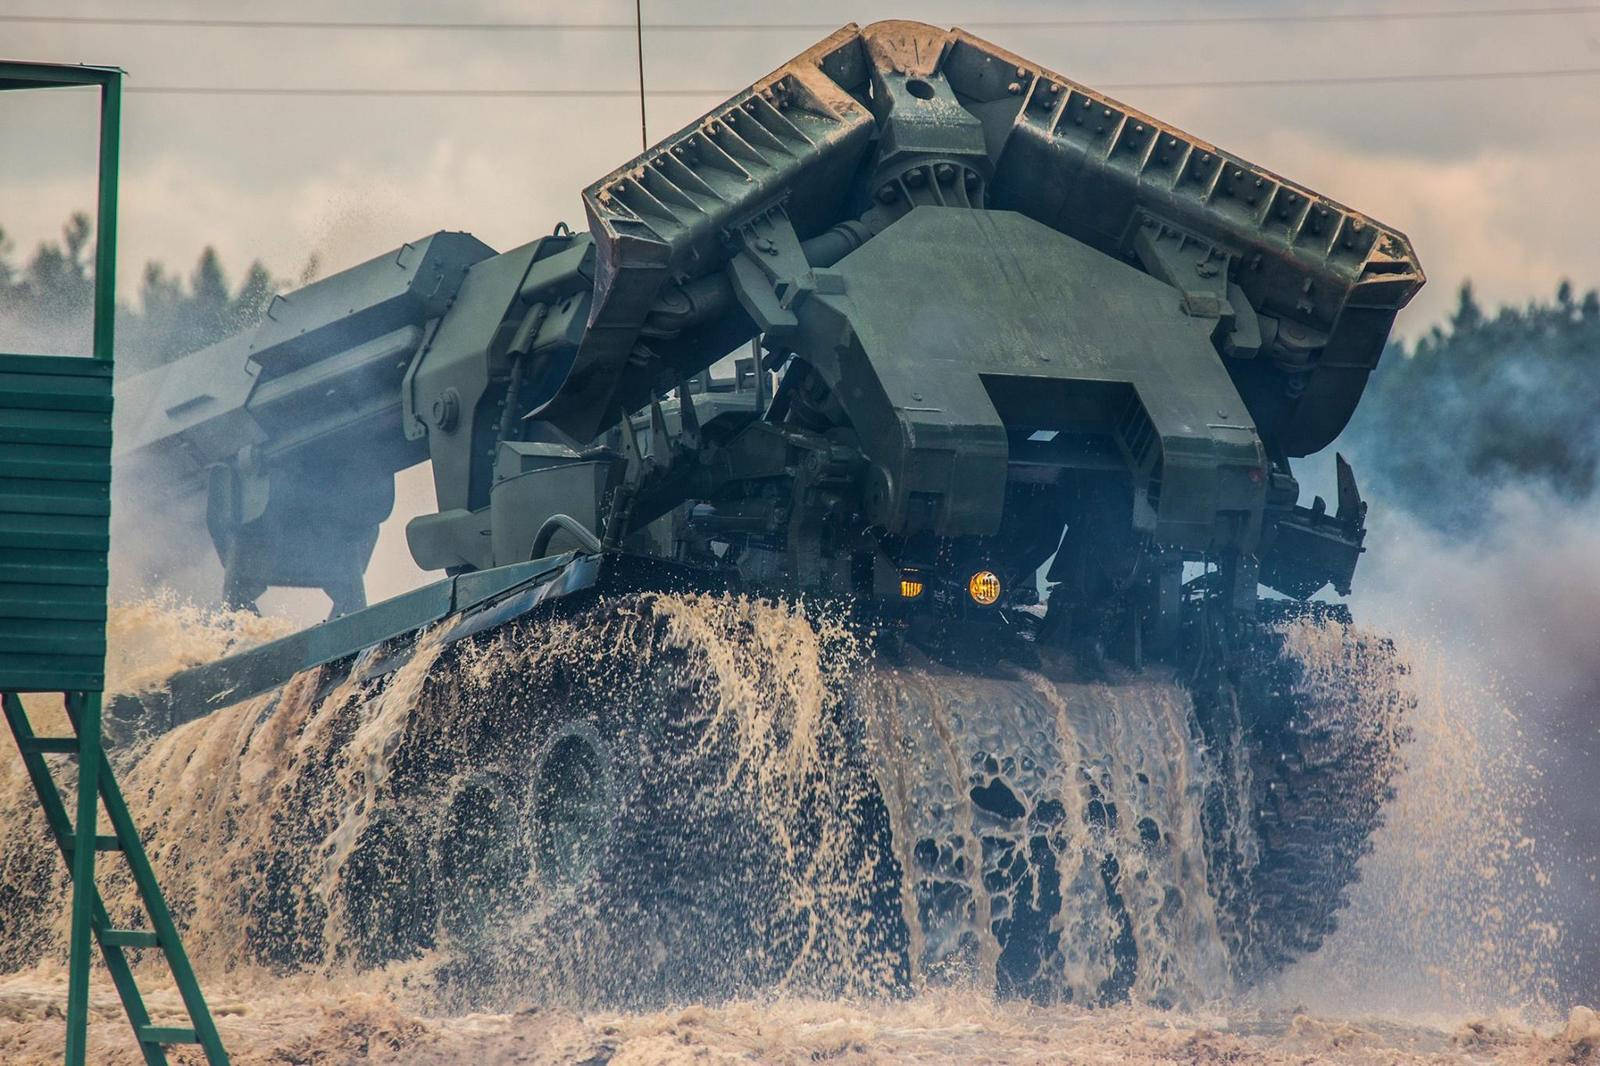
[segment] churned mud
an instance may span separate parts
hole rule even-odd
[[[1144,1007],[1042,1007],[953,990],[902,1001],[855,1002],[787,997],[634,1013],[589,1013],[534,1007],[512,1012],[432,1016],[405,1009],[403,990],[275,981],[239,988],[225,981],[210,985],[222,1034],[238,1064],[381,1062],[415,1064],[562,1064],[566,1066],[647,1066],[696,1063],[962,1063],[1402,1064],[1443,1063],[1561,1064],[1600,1062],[1600,1015],[1576,1007],[1566,1020],[1539,1025],[1502,1015],[1424,1021],[1326,1016],[1303,1008],[1160,1010]],[[37,970],[0,979],[0,1057],[9,1064],[58,1063],[63,1030],[60,1011],[64,974]],[[140,1062],[110,987],[96,987],[91,1031],[91,1061],[116,1066]],[[157,1021],[178,1020],[181,1013],[175,997],[153,997]],[[204,1061],[180,1052],[174,1062]]]

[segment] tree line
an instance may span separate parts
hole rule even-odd
[[[1474,533],[1490,516],[1489,497],[1500,488],[1520,489],[1574,503],[1588,502],[1600,492],[1600,294],[1591,289],[1578,298],[1570,282],[1562,281],[1551,299],[1484,312],[1470,283],[1461,286],[1454,312],[1411,345],[1394,342],[1384,356],[1341,443],[1358,454],[1361,472],[1387,500],[1412,510],[1425,522],[1451,533]]]
[[[153,261],[144,265],[133,301],[118,301],[115,336],[119,373],[137,372],[162,364],[221,340],[259,321],[274,293],[297,284],[274,278],[259,261],[251,262],[235,285],[214,248],[207,245],[186,278]],[[18,262],[16,246],[0,226],[0,349],[86,353],[91,347],[94,243],[91,219],[77,212],[65,223],[59,241],[43,241],[25,261]],[[309,280],[316,270],[313,260],[299,283]]]

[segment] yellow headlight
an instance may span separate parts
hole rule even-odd
[[[924,583],[920,575],[912,574],[903,574],[900,583],[900,595],[906,599],[914,599],[920,597],[924,590]]]
[[[982,606],[990,606],[997,602],[1001,593],[1001,582],[996,574],[987,570],[980,570],[970,577],[968,585],[969,594],[974,602]]]

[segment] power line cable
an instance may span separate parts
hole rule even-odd
[[[642,23],[642,0],[635,0],[635,22],[639,109],[641,136],[641,152],[647,152],[649,148],[649,141],[647,129],[645,76]]]
[[[1220,90],[1287,88],[1521,80],[1600,76],[1600,67],[1573,68],[1338,75],[1303,77],[1177,81],[1104,82],[1095,86],[1099,91]],[[634,98],[640,96],[640,89],[482,88],[403,88],[239,86],[127,86],[124,93],[146,95],[201,96],[461,98]],[[666,88],[649,90],[653,97],[728,97],[740,90],[727,88]]]
[[[1556,17],[1600,13],[1600,4],[1550,6],[1351,11],[1347,12],[1287,12],[1229,15],[1117,16],[1028,20],[981,20],[965,23],[971,27],[1027,29],[1090,29],[1228,26],[1259,24],[1329,24],[1363,22],[1440,21],[1491,18]],[[535,21],[457,22],[245,19],[192,17],[29,14],[0,14],[0,23],[76,25],[164,28],[283,30],[325,30],[607,32],[637,30],[630,22],[557,22]],[[824,32],[839,28],[837,23],[676,23],[653,23],[652,33],[735,32]]]
[[[129,86],[124,87],[123,94],[161,95],[301,97],[495,98],[615,98],[638,99],[638,88],[596,89],[529,88],[405,88],[240,86]],[[703,97],[731,95],[734,90],[710,89],[669,89],[651,89],[651,95],[657,97]]]
[[[1591,76],[1600,75],[1600,67],[1579,67],[1465,72],[1431,72],[1246,79],[1232,79],[1201,81],[1162,81],[1109,83],[1101,87],[1103,91],[1139,91],[1169,89],[1228,89],[1283,88],[1349,85],[1368,85],[1520,80]]]

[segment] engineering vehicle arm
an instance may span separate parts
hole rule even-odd
[[[323,587],[340,614],[365,604],[361,580],[400,469],[431,459],[438,509],[408,525],[408,544],[422,568],[463,574],[574,547],[623,549],[725,572],[754,587],[875,599],[901,610],[947,615],[1029,604],[1047,561],[1051,617],[1074,631],[1117,632],[1158,655],[1178,639],[1186,562],[1206,568],[1199,589],[1248,615],[1261,584],[1301,599],[1328,585],[1346,594],[1363,540],[1365,507],[1341,458],[1337,506],[1301,507],[1289,460],[1325,448],[1348,421],[1399,310],[1425,280],[1403,234],[961,30],[889,21],[844,28],[583,191],[588,232],[557,231],[501,254],[466,234],[440,232],[274,300],[261,326],[136,379],[122,396],[121,471],[169,522],[205,525],[224,569],[226,599],[248,604],[270,586]],[[998,603],[979,604],[967,593],[971,573],[998,578]],[[750,344],[730,383],[710,368]]]

